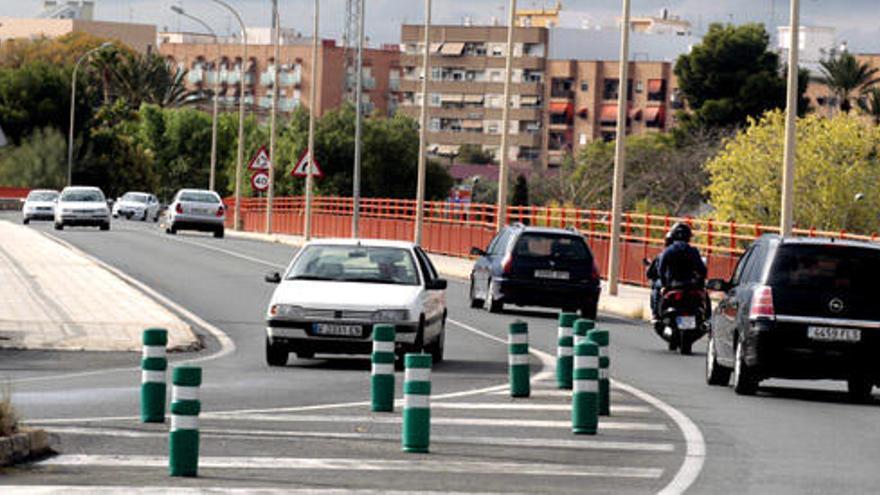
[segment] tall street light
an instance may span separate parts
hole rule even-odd
[[[318,54],[319,32],[319,0],[315,0],[314,7],[313,39],[311,57],[309,114],[308,155],[308,163],[305,184],[305,202],[304,238],[310,241],[312,233],[312,197],[314,162],[315,132],[315,122],[317,110],[316,104],[317,96],[317,74]]]
[[[366,0],[360,0],[359,4],[358,37],[356,70],[357,74],[355,105],[356,105],[355,140],[353,182],[353,207],[352,230],[352,238],[359,238],[361,182],[362,127],[363,115],[363,105],[362,101],[363,89],[363,63],[365,11],[365,6]]]
[[[792,235],[793,221],[794,181],[796,146],[796,126],[798,91],[798,76],[799,28],[799,0],[791,0],[790,11],[790,27],[787,92],[787,101],[785,121],[785,135],[783,164],[780,233],[783,237]]]
[[[267,234],[272,232],[272,223],[274,191],[274,179],[276,159],[276,133],[277,109],[279,94],[280,70],[279,72],[280,46],[280,18],[278,10],[278,0],[272,0],[272,11],[273,25],[272,29],[274,50],[274,67],[272,96],[270,120],[270,139],[268,181],[266,220],[265,230]]]
[[[425,0],[425,14],[423,60],[422,94],[420,114],[420,133],[418,166],[416,220],[414,242],[419,245],[422,243],[424,216],[424,205],[426,172],[428,101],[428,83],[430,75],[430,33],[432,6],[432,0]]]
[[[76,78],[79,66],[85,60],[98,51],[109,48],[113,46],[113,42],[105,42],[99,46],[83,54],[77,61],[74,67],[71,80],[70,116],[68,144],[67,175],[67,185],[72,187],[72,174],[73,150],[75,118]]]
[[[211,149],[210,164],[209,183],[208,187],[212,192],[215,188],[216,167],[217,159],[217,143],[218,121],[218,108],[220,83],[219,76],[219,66],[221,59],[221,48],[215,31],[205,22],[199,18],[187,13],[180,7],[176,5],[172,5],[171,10],[180,15],[198,23],[209,32],[212,37],[217,48],[217,56],[215,62],[215,80],[213,100],[212,121]]]
[[[246,27],[239,13],[227,3],[222,0],[210,0],[228,10],[236,19],[240,27],[241,33],[241,37],[242,59],[240,67],[239,121],[237,157],[235,179],[234,195],[235,197],[233,229],[241,229],[241,187],[243,163],[244,131],[245,105],[245,79],[247,59],[247,38]]]
[[[617,120],[615,146],[615,158],[613,182],[609,256],[608,277],[608,294],[617,296],[618,290],[620,247],[620,233],[622,210],[623,188],[625,165],[625,147],[627,106],[629,90],[628,76],[629,54],[630,0],[623,0],[623,11],[621,27],[621,42],[620,46]]]
[[[506,65],[504,87],[502,115],[502,131],[500,147],[501,158],[500,162],[498,182],[497,213],[496,226],[499,231],[506,223],[507,203],[508,153],[510,97],[512,74],[512,67],[516,4],[516,0],[510,0],[509,5],[508,28],[506,54]]]

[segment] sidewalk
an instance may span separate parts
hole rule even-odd
[[[603,312],[624,318],[650,320],[651,316],[650,305],[650,289],[636,286],[620,284],[617,297],[608,295],[606,283],[604,281],[598,309]],[[428,254],[439,273],[447,277],[465,280],[470,276],[473,261],[468,259],[435,254]],[[297,247],[301,247],[305,242],[303,237],[283,234],[267,234],[227,230],[226,235],[241,238],[280,243]]]
[[[198,338],[184,321],[91,260],[34,230],[5,221],[0,221],[0,329],[0,348],[106,351],[141,351],[142,331],[149,327],[167,328],[169,334],[169,349],[186,350],[199,347]]]

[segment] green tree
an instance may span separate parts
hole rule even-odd
[[[880,82],[880,78],[876,77],[880,69],[871,67],[867,64],[858,62],[856,58],[848,52],[844,51],[837,56],[833,56],[825,60],[820,61],[821,75],[817,80],[828,87],[839,101],[839,107],[842,112],[849,112],[852,108],[853,93],[869,87],[875,83]]]
[[[849,231],[869,233],[877,228],[877,213],[880,209],[880,195],[875,192],[880,176],[880,128],[848,114],[841,114],[831,119],[811,115],[798,120],[794,204],[795,224],[827,230],[845,229]],[[777,224],[780,212],[781,166],[784,137],[784,114],[780,111],[771,111],[759,120],[750,120],[748,127],[727,143],[717,157],[706,164],[711,179],[707,190],[719,219],[766,224]]]
[[[677,60],[674,70],[681,90],[691,112],[682,114],[681,118],[685,130],[695,127],[702,127],[712,129],[734,127],[745,124],[747,118],[762,115],[766,110],[784,107],[786,82],[780,73],[778,55],[769,49],[769,35],[762,24],[724,25],[715,23],[711,25],[708,32],[700,43],[694,46],[690,53],[682,55]],[[801,94],[806,90],[806,80],[800,84]]]
[[[514,184],[511,202],[511,206],[529,206],[529,190],[527,178],[522,174],[518,175]]]
[[[858,101],[859,107],[863,113],[871,118],[875,125],[880,125],[880,87],[874,87],[864,92],[863,96]]]
[[[17,187],[61,189],[66,185],[67,170],[66,165],[66,139],[58,130],[52,127],[47,127],[42,129],[38,129],[23,139],[20,145],[14,146],[0,154],[0,184]]]
[[[494,156],[492,152],[487,150],[483,150],[482,146],[474,144],[464,144],[459,147],[459,153],[457,158],[460,163],[475,164],[492,164],[494,161]]]
[[[152,53],[143,54],[137,53],[118,52],[112,57],[108,56],[99,58],[96,64],[100,70],[108,72],[110,77],[110,90],[116,97],[125,99],[131,108],[139,108],[144,103],[154,104],[163,107],[177,107],[202,101],[204,97],[200,92],[187,90],[185,84],[186,70],[171,66],[162,56]]]

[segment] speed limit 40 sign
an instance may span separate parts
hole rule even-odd
[[[269,186],[269,177],[267,172],[263,171],[258,171],[252,175],[251,180],[251,184],[253,189],[257,191],[266,191]]]

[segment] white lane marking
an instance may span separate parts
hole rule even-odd
[[[164,236],[159,233],[156,233],[158,236],[168,240],[202,248],[212,251],[224,254],[254,263],[259,264],[273,268],[278,268],[282,269],[286,268],[286,265],[278,264],[230,250],[204,244],[203,243],[186,240],[171,236]]]
[[[434,402],[431,409],[472,410],[488,410],[511,411],[553,411],[568,412],[572,409],[570,404],[537,404],[515,403],[475,403],[453,402]],[[626,413],[647,414],[652,410],[646,406],[622,406],[611,405],[611,413]]]
[[[533,388],[530,393],[530,396],[534,398],[571,398],[571,390],[537,389]],[[611,400],[620,400],[633,399],[634,397],[611,390]],[[509,387],[505,386],[505,389],[491,392],[491,395],[509,395]]]
[[[359,458],[292,458],[266,457],[218,457],[202,456],[199,460],[199,467],[203,469],[321,470],[342,471],[396,471],[467,474],[478,475],[496,474],[520,476],[589,477],[657,479],[662,475],[663,469],[614,466],[598,466],[544,463],[527,463],[472,461],[454,461],[445,459],[441,462],[432,459],[392,460],[375,460]],[[82,455],[61,455],[36,463],[41,466],[82,466],[167,468],[168,458],[164,456]]]
[[[556,449],[596,450],[644,452],[673,452],[675,448],[673,443],[650,442],[607,441],[587,439],[579,440],[564,440],[544,438],[454,436],[454,435],[432,435],[430,440],[435,444],[439,443],[510,447],[522,447]],[[332,432],[273,430],[247,430],[223,428],[201,428],[199,434],[206,438],[226,438],[257,437],[269,439],[280,439],[299,438],[345,440],[365,440],[399,442],[401,437],[396,434]],[[71,435],[108,436],[122,438],[167,438],[167,433],[155,431],[140,431],[111,428],[100,428],[62,426],[51,428],[52,433]]]
[[[202,495],[206,494],[227,495],[377,495],[412,495],[413,491],[356,489],[296,488],[233,488],[217,486],[208,486],[191,488],[158,486],[154,487],[114,486],[93,486],[57,485],[45,486],[23,485],[21,486],[3,486],[3,495],[53,495],[61,493],[72,495],[116,495],[120,494],[157,495]],[[419,490],[418,494],[427,495],[518,495],[517,492],[469,492],[425,491]]]
[[[228,415],[221,418],[216,418],[212,415],[204,414],[203,419],[216,419],[284,423],[288,422],[325,423],[360,423],[383,424],[402,424],[402,418],[398,416],[328,415],[253,414]],[[514,427],[525,428],[549,428],[570,429],[572,425],[570,420],[535,420],[488,418],[446,417],[431,417],[432,426]],[[599,429],[638,431],[664,431],[668,429],[667,425],[662,423],[606,421],[600,418],[599,423]]]

